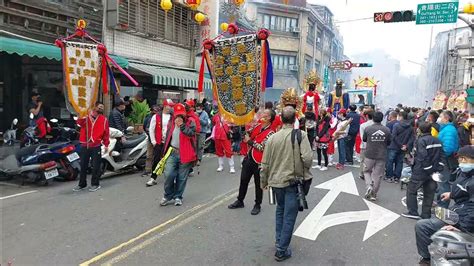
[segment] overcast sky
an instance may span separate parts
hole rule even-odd
[[[422,62],[428,55],[431,30],[431,25],[416,25],[415,22],[395,23],[388,24],[380,23],[374,23],[372,18],[372,20],[344,23],[336,23],[340,30],[344,39],[345,53],[349,56],[374,49],[382,49],[392,56],[400,61],[402,74],[409,75],[417,75],[421,67],[407,61]],[[334,14],[336,21],[342,21],[354,19],[373,17],[373,12],[378,12],[404,10],[412,10],[416,11],[418,4],[424,3],[449,2],[449,0],[440,1],[436,0],[308,0],[309,3],[320,4],[328,6]],[[437,32],[452,29],[456,24],[434,24],[433,43]],[[460,8],[469,2],[469,0],[460,0]],[[465,26],[464,22],[458,20],[458,26]]]

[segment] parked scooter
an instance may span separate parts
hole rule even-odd
[[[126,138],[125,142],[121,143],[117,146],[117,142],[122,140],[120,139],[124,137],[124,133],[114,128],[110,128],[110,140],[109,149],[107,153],[104,152],[104,148],[102,148],[102,155],[101,174],[104,174],[106,170],[110,170],[116,173],[120,173],[132,167],[135,167],[139,169],[143,169],[145,165],[148,138],[146,134],[141,134]],[[127,128],[127,132],[133,131],[133,127]],[[120,147],[118,150],[117,147]]]
[[[16,117],[12,122],[10,128],[6,130],[3,134],[3,142],[9,146],[13,146],[16,141],[16,136],[18,125],[18,120]]]
[[[456,231],[439,230],[439,231],[432,235],[431,239],[434,241],[429,245],[429,250],[431,257],[431,265],[442,266],[447,266],[456,265],[463,266],[474,265],[474,235],[462,232]],[[440,214],[437,210],[435,216],[449,224],[455,224],[456,213],[447,209],[441,209],[444,211]]]
[[[24,184],[27,180],[45,185],[48,185],[49,181],[59,175],[56,162],[52,158],[52,153],[47,149],[42,148],[41,145],[35,145],[27,147],[21,149],[14,154],[10,155],[0,162],[0,172],[5,174],[10,177],[21,176],[23,177],[22,184]]]

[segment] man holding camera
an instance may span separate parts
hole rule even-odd
[[[310,170],[313,157],[313,153],[306,132],[292,129],[296,119],[296,111],[292,106],[288,106],[283,109],[281,117],[284,124],[281,130],[270,137],[267,142],[264,151],[261,167],[261,187],[264,189],[271,187],[274,193],[277,205],[276,210],[276,247],[275,260],[282,261],[291,257],[291,251],[289,247],[297,215],[300,208],[300,201],[305,201],[304,196],[308,192],[312,177]],[[300,190],[304,184],[304,192]]]

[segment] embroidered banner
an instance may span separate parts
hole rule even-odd
[[[63,62],[65,81],[67,93],[67,100],[81,118],[87,114],[88,110],[94,105],[97,100],[98,95],[101,70],[101,65],[102,59],[99,53],[97,44],[92,44],[76,42],[65,41],[63,51]]]
[[[255,34],[229,38],[216,41],[215,46],[211,54],[212,66],[212,74],[215,83],[214,88],[214,94],[218,103],[219,111],[228,122],[238,125],[244,125],[252,120],[255,113],[255,108],[258,104],[260,95],[261,77],[260,73],[261,69],[261,47]]]

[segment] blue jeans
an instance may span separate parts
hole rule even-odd
[[[164,176],[165,174],[164,191],[164,197],[169,200],[176,199],[182,199],[183,195],[186,185],[187,180],[192,164],[190,163],[182,164],[180,161],[179,151],[174,151],[168,158],[165,165]]]
[[[275,195],[277,205],[276,208],[276,240],[275,244],[278,252],[283,252],[288,255],[291,255],[291,251],[289,247],[291,240],[296,219],[298,212],[297,189],[295,186],[290,186],[283,188],[273,188]]]
[[[397,150],[389,149],[388,151],[388,155],[386,167],[386,176],[387,178],[391,178],[400,179],[403,167],[404,152]],[[395,169],[394,167],[395,164]]]
[[[338,146],[339,164],[343,165],[345,164],[346,154],[345,148],[346,140],[345,138],[342,138],[337,140]]]
[[[423,219],[418,221],[415,226],[416,242],[418,252],[420,256],[426,259],[430,258],[430,255],[428,247],[432,242],[431,237],[432,235],[446,225],[443,221],[437,218],[431,218],[429,219]]]

